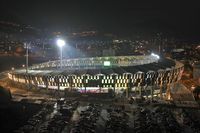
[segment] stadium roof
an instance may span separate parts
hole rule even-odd
[[[148,64],[135,66],[113,67],[109,67],[93,69],[80,69],[82,68],[77,69],[69,68],[62,70],[53,69],[51,70],[29,70],[28,74],[31,75],[36,75],[47,76],[49,75],[54,76],[61,75],[65,76],[74,75],[96,75],[101,74],[106,75],[117,74],[121,75],[126,73],[130,73],[134,74],[138,72],[142,72],[146,73],[149,71],[156,71],[169,68],[175,67],[175,65],[176,65],[174,61],[169,59],[162,59],[158,62]],[[13,72],[17,74],[22,74],[26,75],[26,71],[24,70],[17,70]]]

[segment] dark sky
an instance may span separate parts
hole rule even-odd
[[[80,27],[92,27],[103,31],[110,32],[128,33],[161,31],[162,32],[171,32],[177,34],[182,34],[186,36],[198,36],[200,33],[200,7],[198,3],[194,1],[190,0],[186,2],[183,0],[134,0],[129,1],[125,0],[85,0],[62,1],[58,0],[15,0],[7,0],[5,1],[1,0],[0,8],[0,19],[7,19],[16,20],[22,23],[29,24],[41,28],[48,28],[57,31],[65,29]]]

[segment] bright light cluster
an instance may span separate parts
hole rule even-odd
[[[152,53],[151,52],[151,56],[153,56],[157,58],[158,59],[160,59],[159,55]]]
[[[111,65],[110,61],[104,61],[104,66],[110,66]]]
[[[57,42],[56,42],[59,47],[63,47],[65,45],[65,41],[60,39],[58,39]]]

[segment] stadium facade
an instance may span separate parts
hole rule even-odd
[[[67,59],[63,60],[62,63],[63,67],[60,70],[60,60],[52,61],[34,65],[29,67],[28,74],[25,69],[20,69],[12,71],[8,73],[8,77],[15,82],[32,85],[41,88],[63,90],[69,91],[70,90],[77,90],[81,92],[96,92],[101,93],[108,92],[108,90],[112,90],[116,93],[123,93],[127,96],[142,96],[151,97],[156,96],[161,97],[166,96],[167,92],[168,98],[170,97],[169,93],[171,88],[173,87],[174,83],[178,82],[181,78],[184,67],[182,63],[165,58],[160,59],[158,55],[152,54],[151,55],[139,56],[122,56],[100,57],[87,58]]]

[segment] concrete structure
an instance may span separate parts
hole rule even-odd
[[[8,75],[10,79],[16,82],[32,85],[43,88],[49,89],[68,90],[77,89],[82,92],[86,92],[90,91],[97,92],[108,92],[108,89],[112,89],[115,93],[125,92],[127,97],[131,95],[132,96],[144,96],[149,97],[158,96],[162,97],[171,90],[169,90],[174,83],[179,81],[182,75],[183,69],[183,64],[174,61],[170,59],[160,59],[156,56],[149,55],[147,56],[129,56],[103,57],[89,58],[71,59],[63,60],[63,67],[64,68],[60,69],[60,61],[55,61],[47,62],[40,64],[34,65],[29,68],[28,74],[25,73],[25,70],[16,70],[9,73]]]

